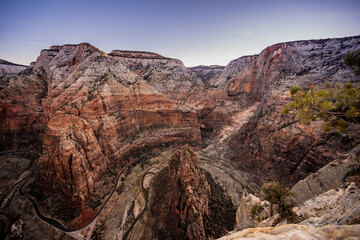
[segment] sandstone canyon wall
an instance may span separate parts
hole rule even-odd
[[[60,189],[75,201],[83,204],[92,192],[94,182],[100,178],[109,165],[121,162],[124,156],[145,146],[153,146],[169,142],[186,142],[198,144],[203,140],[203,146],[213,151],[219,159],[229,160],[249,175],[251,180],[259,184],[275,179],[292,184],[337,158],[342,156],[356,144],[356,132],[351,136],[342,136],[322,132],[322,123],[316,122],[310,126],[299,123],[296,118],[281,116],[281,110],[291,98],[287,93],[290,84],[305,87],[326,82],[340,82],[359,81],[342,62],[344,55],[359,48],[360,36],[348,38],[300,41],[276,44],[265,49],[259,55],[247,56],[231,61],[226,67],[204,67],[186,68],[180,60],[167,58],[155,53],[114,50],[107,54],[88,44],[55,46],[42,51],[35,64],[16,76],[9,77],[0,92],[1,132],[1,149],[9,149],[18,146],[36,145],[37,151],[42,153],[39,163],[42,182],[56,189]]]
[[[151,203],[151,208],[152,220],[151,222],[153,235],[160,239],[206,239],[204,224],[204,217],[209,214],[209,205],[211,193],[210,185],[208,183],[203,172],[198,167],[198,157],[191,147],[186,145],[181,149],[176,151],[170,159],[168,163],[168,167],[162,170],[162,174],[157,177],[155,185],[156,191]]]
[[[252,180],[260,185],[266,181],[277,180],[287,185],[291,185],[304,178],[311,172],[315,172],[324,165],[338,158],[342,157],[358,144],[359,129],[355,128],[348,134],[327,133],[323,131],[322,122],[314,122],[309,125],[300,123],[296,116],[282,116],[282,110],[291,99],[288,86],[295,85],[307,88],[312,84],[323,86],[325,82],[339,83],[359,81],[359,77],[354,75],[351,70],[343,64],[343,59],[346,53],[359,49],[360,37],[350,37],[351,38],[304,41],[277,44],[267,48],[258,55],[240,58],[231,62],[223,71],[220,78],[214,84],[225,89],[231,95],[244,95],[260,103],[256,108],[253,116],[238,130],[232,133],[225,141],[224,145],[226,158],[230,159],[237,164],[239,168],[248,173]]]

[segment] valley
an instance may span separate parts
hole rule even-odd
[[[282,110],[293,99],[288,90],[295,85],[307,89],[314,85],[324,87],[326,83],[341,84],[349,83],[358,84],[360,80],[343,61],[345,54],[360,50],[360,36],[344,38],[296,41],[276,44],[268,47],[256,55],[241,57],[232,61],[226,66],[201,66],[188,68],[179,60],[148,52],[115,50],[106,53],[88,43],[54,46],[42,51],[36,61],[26,68],[19,68],[0,76],[0,153],[1,185],[0,232],[5,239],[200,239],[227,238],[232,230],[235,237],[250,236],[252,226],[260,239],[265,234],[274,234],[267,227],[279,228],[279,234],[289,234],[293,231],[313,231],[324,237],[311,239],[326,239],[327,232],[337,232],[330,225],[341,225],[343,237],[359,237],[360,197],[358,193],[360,161],[360,124],[352,124],[345,133],[324,130],[324,122],[318,120],[306,124],[300,122],[298,116],[282,114]],[[277,181],[292,190],[296,216],[291,222],[273,217],[258,223],[250,213],[255,202],[248,195],[263,197],[261,186],[270,181]],[[333,202],[352,207],[350,211],[337,206],[321,205],[320,197],[331,196]],[[35,212],[29,198],[33,200],[41,213],[51,220],[45,220]],[[318,205],[326,209],[320,214],[313,213]],[[341,198],[335,193],[344,191],[345,198]],[[337,214],[335,220],[331,214]]]

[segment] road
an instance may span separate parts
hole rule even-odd
[[[153,172],[148,172],[144,174],[141,179],[140,184],[142,194],[145,200],[145,205],[143,209],[137,216],[134,220],[129,228],[126,232],[123,237],[123,240],[127,240],[134,226],[141,217],[142,217],[146,210],[148,206],[149,195],[148,197],[149,190],[145,188],[144,187],[144,182],[145,176],[147,176],[149,174],[156,174]]]
[[[115,184],[113,189],[95,216],[87,223],[80,227],[72,229],[70,229],[66,227],[58,221],[55,219],[46,216],[42,214],[37,204],[31,197],[27,195],[23,192],[23,188],[30,178],[35,174],[38,169],[39,168],[35,168],[28,176],[23,182],[20,187],[19,190],[20,195],[26,199],[31,203],[36,214],[41,220],[66,233],[78,239],[87,239],[91,236],[84,236],[80,234],[79,236],[80,231],[85,229],[87,228],[92,230],[96,222],[97,217],[101,213],[116,190],[118,186],[119,180],[124,171],[130,166],[135,163],[139,161],[140,160],[133,160],[125,165],[122,169],[117,176]]]

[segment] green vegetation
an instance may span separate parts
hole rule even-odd
[[[268,218],[270,217],[267,215],[260,216],[261,212],[265,209],[259,204],[254,204],[250,211],[250,213],[251,217],[257,222],[259,223]]]
[[[263,221],[268,218],[270,217],[267,215],[263,215],[265,216],[260,216],[256,217],[256,221],[259,223]]]
[[[334,85],[327,83],[324,88],[320,88],[317,86],[311,86],[307,91],[297,86],[290,86],[290,93],[294,100],[286,107],[282,111],[284,115],[291,113],[298,115],[302,123],[309,123],[310,121],[321,120],[326,121],[325,130],[329,131],[333,129],[336,129],[341,132],[345,131],[349,125],[354,123],[359,124],[360,120],[360,89],[359,84],[347,83],[343,85],[338,84]],[[352,69],[356,75],[360,75],[360,50],[347,54],[344,59],[344,63]]]
[[[355,75],[360,75],[360,49],[356,51],[355,52],[349,53],[345,56],[344,61],[345,65],[349,66],[353,71],[354,71]]]
[[[257,204],[253,205],[253,206],[250,211],[250,214],[252,218],[256,218],[254,217],[259,214],[263,209],[263,208],[260,204]]]
[[[359,84],[347,83],[341,86],[339,85],[332,86],[331,84],[326,84],[325,88],[321,89],[315,86],[311,86],[309,90],[303,90],[299,87],[293,86],[290,87],[290,93],[293,97],[293,102],[283,109],[283,114],[295,113],[299,116],[301,123],[309,123],[310,121],[321,120],[326,121],[325,130],[329,131],[334,128],[340,131],[345,131],[348,126],[353,123],[360,123],[360,89]]]
[[[292,194],[288,188],[285,188],[281,186],[279,182],[271,182],[264,184],[262,188],[263,194],[264,199],[268,201],[271,205],[271,215],[273,215],[273,205],[278,205],[279,207],[279,212],[284,218],[291,219],[293,216],[292,205],[286,201],[286,198],[292,195]]]

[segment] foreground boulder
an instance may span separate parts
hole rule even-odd
[[[360,233],[360,225],[329,225],[319,228],[308,226],[290,224],[277,227],[257,228],[251,228],[247,229],[237,232],[230,234],[219,239],[224,240],[229,240],[252,239],[282,240],[294,239],[301,240],[316,240],[339,239],[359,239]]]

